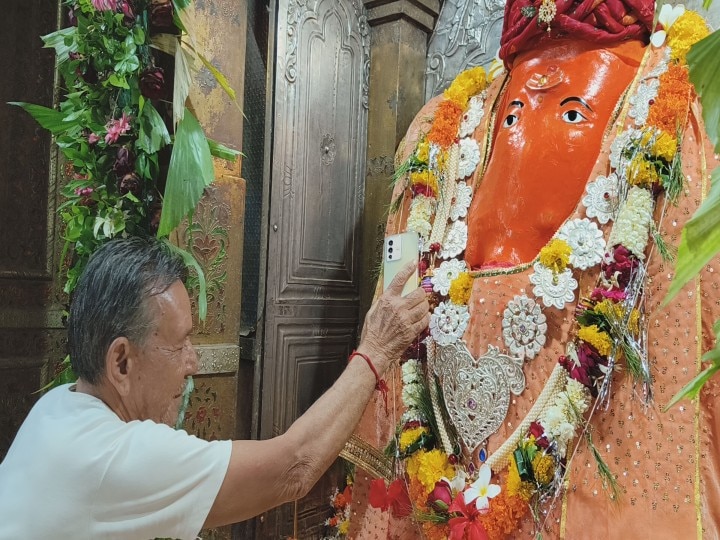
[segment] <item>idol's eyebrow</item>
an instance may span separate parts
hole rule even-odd
[[[523,102],[518,100],[513,100],[515,101],[511,101],[508,107],[509,108],[513,106],[516,106],[520,108],[524,107],[524,103]]]
[[[586,101],[579,97],[569,97],[565,99],[560,103],[560,106],[562,106],[569,102],[577,102],[579,103],[589,110],[589,111],[594,112],[591,107],[590,107]]]

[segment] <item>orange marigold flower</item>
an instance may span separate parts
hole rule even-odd
[[[671,134],[675,134],[678,130],[678,118],[683,128],[686,120],[690,102],[694,97],[694,91],[688,77],[688,71],[686,67],[678,64],[671,64],[668,69],[659,79],[660,84],[658,94],[650,108],[646,124]]]
[[[436,112],[434,120],[427,137],[427,140],[438,145],[444,149],[449,147],[454,141],[457,135],[458,130],[463,109],[453,101],[445,100],[439,106]]]
[[[523,518],[529,508],[527,502],[519,497],[514,497],[502,491],[499,495],[492,499],[490,510],[487,514],[480,516],[480,520],[486,531],[490,540],[504,540],[508,535],[517,530],[519,521]]]

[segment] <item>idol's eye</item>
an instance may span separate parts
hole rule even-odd
[[[518,120],[518,116],[517,116],[513,114],[509,114],[505,119],[503,123],[503,127],[510,127],[514,125]]]
[[[578,124],[583,122],[587,120],[587,118],[577,110],[572,110],[572,109],[563,113],[562,117],[564,121],[570,124]]]

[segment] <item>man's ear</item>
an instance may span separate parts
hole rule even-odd
[[[130,393],[131,379],[131,374],[134,368],[135,355],[132,345],[127,337],[118,337],[111,343],[106,355],[105,363],[107,378],[112,385],[121,396],[126,396]]]

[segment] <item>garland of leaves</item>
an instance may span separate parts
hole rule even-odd
[[[236,96],[224,77],[202,54],[192,34],[190,0],[64,0],[62,5],[68,9],[68,26],[43,37],[45,47],[55,48],[57,68],[62,80],[62,97],[57,109],[14,101],[51,133],[66,163],[65,172],[69,180],[61,190],[65,201],[58,209],[64,225],[61,267],[68,266],[63,291],[71,294],[91,255],[102,245],[113,238],[130,235],[167,237],[196,206],[204,190],[214,179],[213,155],[233,162],[240,153],[206,138],[198,121],[187,106],[193,71],[204,63],[234,102]],[[174,247],[196,271],[200,283],[199,316],[204,320],[207,310],[204,276],[199,265],[189,253]],[[66,356],[61,371],[49,387],[75,379]],[[174,82],[169,81],[166,73],[173,70]]]

